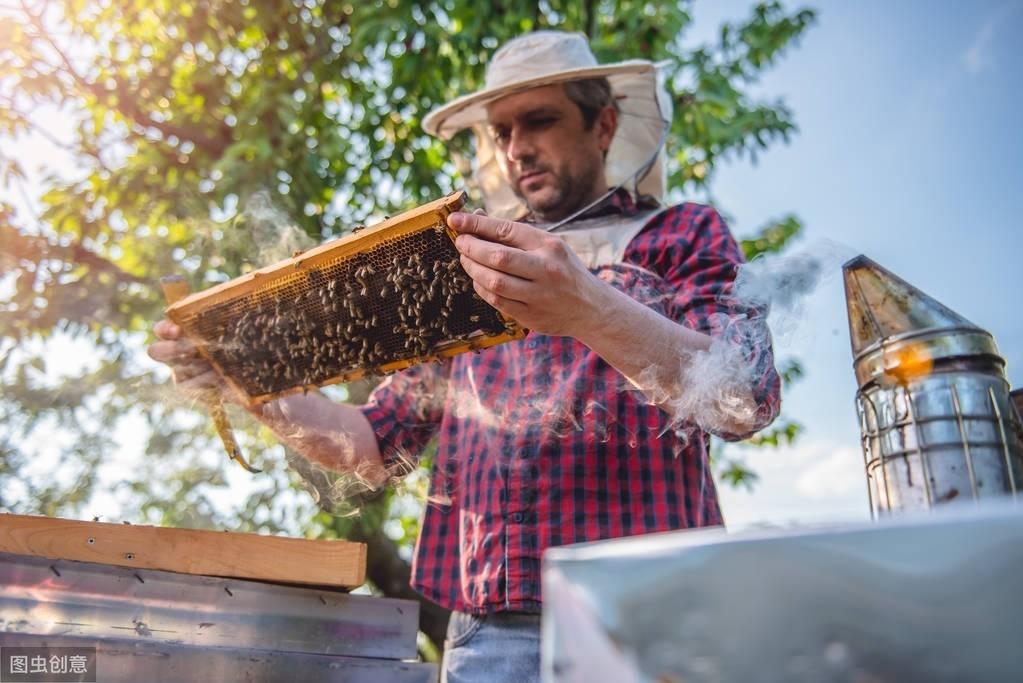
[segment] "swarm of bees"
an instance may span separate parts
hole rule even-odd
[[[242,301],[233,300],[197,313],[196,326],[202,337],[211,341],[208,351],[217,364],[251,396],[270,394],[297,387],[318,386],[355,370],[381,374],[387,364],[398,361],[429,358],[446,345],[469,342],[480,334],[493,335],[512,330],[498,312],[477,296],[442,225],[385,242],[321,268],[304,271],[300,278],[252,292]]]

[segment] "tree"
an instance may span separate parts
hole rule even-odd
[[[42,216],[34,217],[6,199],[0,206],[0,382],[0,508],[47,514],[80,515],[97,491],[96,467],[119,446],[111,435],[126,422],[144,423],[145,459],[122,480],[116,495],[142,522],[360,538],[370,543],[370,577],[378,590],[407,596],[408,545],[415,536],[422,479],[364,501],[359,516],[338,516],[335,482],[321,472],[305,472],[325,511],[317,514],[308,497],[290,495],[300,480],[266,433],[242,423],[244,449],[264,452],[268,472],[244,503],[226,511],[218,502],[227,491],[226,462],[208,420],[166,390],[166,376],[139,359],[148,333],[163,308],[158,276],[184,272],[197,290],[266,263],[256,243],[230,225],[246,198],[265,190],[302,234],[318,241],[337,236],[354,226],[425,202],[471,181],[452,160],[452,150],[469,151],[466,136],[447,146],[422,134],[421,119],[434,106],[481,85],[487,58],[500,43],[525,31],[550,27],[586,31],[601,62],[636,57],[670,61],[667,82],[676,99],[676,116],[668,143],[676,194],[707,193],[720,160],[755,153],[795,132],[792,114],[782,102],[758,102],[749,95],[750,87],[815,20],[812,9],[786,10],[779,1],[757,4],[747,20],[722,26],[716,44],[689,51],[683,45],[691,3],[565,1],[476,3],[465,0],[330,2],[319,0],[106,2],[19,0],[0,9],[0,140],[41,131],[33,114],[40,107],[62,108],[73,122],[74,137],[66,149],[78,174],[68,182],[52,176],[41,199]],[[94,362],[78,377],[47,375],[47,345],[67,337],[88,342]],[[783,250],[802,228],[791,214],[769,222],[742,243],[749,257]],[[68,436],[55,477],[32,474],[32,464],[43,456],[35,438],[51,429]],[[0,153],[0,178],[10,193],[26,178],[23,160]],[[435,645],[442,643],[445,613],[426,608],[422,627]],[[766,445],[796,438],[798,424],[784,419],[758,441]],[[738,463],[722,457],[720,471],[732,483],[750,482],[753,474]],[[791,380],[801,371],[794,360],[781,369]],[[341,388],[339,396],[364,394],[366,386]]]

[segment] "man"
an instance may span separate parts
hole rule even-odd
[[[390,377],[377,388],[366,406],[337,405],[318,394],[280,398],[255,414],[309,459],[339,471],[355,472],[373,487],[407,471],[430,438],[438,438],[429,499],[417,544],[412,583],[424,596],[453,610],[443,669],[446,681],[527,681],[539,679],[540,562],[544,549],[555,545],[722,523],[708,461],[707,431],[729,439],[742,438],[771,422],[778,409],[778,382],[762,312],[728,296],[742,254],[715,211],[692,203],[662,209],[657,203],[664,192],[662,143],[670,115],[652,63],[639,61],[599,66],[581,35],[539,31],[510,42],[496,53],[488,69],[486,89],[437,109],[423,123],[428,132],[448,137],[464,127],[474,128],[477,145],[477,172],[489,213],[455,213],[449,217],[463,265],[481,297],[531,331],[526,339],[454,358],[442,366],[420,365]],[[222,386],[172,324],[161,320],[150,355],[173,365],[177,381],[188,390]]]

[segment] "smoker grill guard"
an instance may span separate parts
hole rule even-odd
[[[465,192],[455,193],[342,238],[183,299],[167,308],[167,316],[179,325],[242,398],[251,405],[262,403],[285,394],[328,384],[354,380],[371,373],[385,374],[417,364],[522,338],[526,332],[479,297],[460,263],[445,217],[464,206]]]
[[[871,507],[873,515],[906,509],[923,509],[954,500],[1016,495],[1023,480],[1023,450],[1020,419],[1011,399],[1004,373],[1005,364],[990,334],[862,255],[843,266],[855,373],[859,386],[856,397]]]

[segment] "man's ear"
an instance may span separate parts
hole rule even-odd
[[[618,113],[614,107],[610,106],[605,106],[599,113],[596,119],[595,123],[598,139],[598,144],[602,152],[606,153],[610,146],[617,129],[618,117]]]

